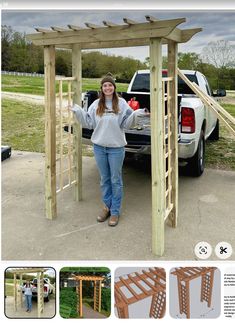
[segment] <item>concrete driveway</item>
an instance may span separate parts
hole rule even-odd
[[[178,227],[174,229],[166,225],[165,230],[165,251],[164,256],[160,258],[155,256],[151,253],[151,177],[150,172],[146,170],[145,165],[128,163],[124,167],[124,180],[125,198],[123,204],[123,209],[119,224],[116,228],[110,228],[106,222],[101,224],[96,222],[97,211],[101,208],[98,172],[93,158],[83,157],[83,186],[84,198],[82,202],[74,202],[72,189],[68,189],[58,196],[58,218],[52,221],[45,219],[44,202],[44,159],[42,154],[27,152],[13,152],[12,157],[2,163],[2,260],[157,260],[195,260],[194,247],[199,241],[206,241],[214,247],[219,241],[227,241],[235,248],[235,238],[234,231],[235,225],[234,208],[235,186],[235,172],[206,169],[204,175],[199,178],[193,178],[181,176],[179,180],[179,218]],[[214,252],[210,259],[217,260]],[[230,259],[235,260],[234,253]]]
[[[32,300],[32,310],[30,313],[26,312],[24,299],[23,297],[23,302],[22,307],[20,303],[17,306],[17,310],[15,310],[14,305],[14,297],[8,295],[5,299],[5,305],[4,312],[5,310],[5,315],[10,318],[38,318],[37,305],[37,301],[34,297]],[[49,302],[45,302],[44,305],[44,310],[42,314],[41,313],[41,318],[53,318],[55,315],[55,307],[56,301],[55,303],[55,298],[51,298]]]

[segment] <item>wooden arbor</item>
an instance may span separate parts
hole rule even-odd
[[[201,276],[201,291],[200,302],[206,301],[209,308],[211,306],[212,293],[214,278],[214,271],[218,268],[212,267],[186,267],[184,268],[176,268],[176,270],[170,273],[177,276],[178,290],[178,294],[179,306],[180,314],[185,314],[187,318],[190,318],[190,281]]]
[[[73,280],[76,280],[76,284],[77,302],[77,313],[79,313],[81,318],[83,315],[82,301],[83,295],[82,289],[83,283],[83,281],[93,281],[94,283],[94,310],[100,312],[101,310],[101,284],[104,279],[105,278],[101,276],[89,275],[77,275],[73,277]]]
[[[148,271],[143,270],[138,272],[131,273],[126,276],[120,276],[115,283],[115,289],[114,293],[115,297],[115,302],[117,309],[119,318],[129,318],[129,313],[128,306],[152,295],[151,308],[150,306],[149,317],[152,318],[161,318],[165,315],[166,297],[166,287],[165,283],[166,279],[166,275],[164,269],[160,268],[149,268]]]
[[[37,273],[37,304],[38,318],[40,318],[44,310],[44,273],[45,269],[41,268],[14,268],[16,269],[10,271],[14,274],[14,305],[15,311],[17,310],[17,306],[19,302],[20,302],[21,306],[22,308],[23,304],[22,293],[20,295],[20,301],[19,300],[18,301],[19,295],[17,293],[17,281],[16,276],[19,275],[20,277],[20,285],[22,285],[22,280],[23,274],[36,273]]]
[[[151,118],[151,147],[152,169],[152,252],[157,255],[162,255],[164,251],[164,225],[167,217],[173,227],[177,227],[178,203],[178,128],[177,95],[177,44],[187,42],[195,34],[201,30],[201,28],[180,30],[177,26],[185,22],[185,18],[165,20],[158,20],[151,16],[146,16],[146,22],[141,23],[125,18],[123,25],[118,25],[108,21],[103,21],[104,26],[87,23],[85,28],[68,24],[68,29],[54,26],[50,29],[36,28],[38,33],[27,36],[34,44],[44,46],[45,84],[46,132],[46,179],[45,184],[46,214],[49,219],[57,217],[56,204],[56,111],[55,88],[55,48],[72,48],[72,79],[73,102],[81,105],[82,83],[82,74],[81,51],[87,49],[125,47],[149,45],[150,49],[150,88]],[[76,144],[72,153],[73,157],[73,162],[74,180],[63,187],[69,187],[73,183],[75,190],[75,200],[82,200],[82,160],[81,127],[75,123],[73,140]],[[162,44],[168,44],[168,78],[162,78]],[[163,95],[166,82],[167,94]]]

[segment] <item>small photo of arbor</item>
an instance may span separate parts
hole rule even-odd
[[[64,318],[106,318],[110,316],[111,310],[111,274],[110,269],[103,267],[65,267],[60,270],[60,316]]]
[[[6,317],[15,319],[30,318],[53,318],[56,313],[56,272],[54,268],[50,267],[46,268],[42,267],[8,267],[5,271],[4,277],[5,289],[4,293],[5,299],[5,303],[4,308]]]

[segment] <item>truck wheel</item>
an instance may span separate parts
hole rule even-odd
[[[197,177],[201,176],[204,171],[205,161],[205,142],[204,133],[202,129],[201,132],[200,136],[197,150],[194,156],[190,159],[189,159],[187,167],[189,172],[191,176],[196,177]]]
[[[215,141],[219,140],[219,120],[217,119],[216,125],[214,129],[208,138],[208,140]]]
[[[45,302],[49,302],[49,294],[46,298],[45,296]]]

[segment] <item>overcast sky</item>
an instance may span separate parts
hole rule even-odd
[[[102,20],[108,20],[118,24],[123,24],[122,18],[126,17],[141,22],[145,22],[145,15],[151,15],[160,19],[181,18],[185,17],[187,22],[177,26],[182,29],[202,27],[203,31],[195,35],[188,43],[179,45],[179,51],[184,52],[192,52],[201,53],[202,49],[211,41],[222,40],[228,40],[230,44],[235,46],[235,11],[183,11],[179,10],[175,11],[133,10],[124,11],[116,10],[111,11],[105,10],[100,11],[90,10],[83,11],[79,10],[67,11],[63,10],[59,11],[54,9],[45,11],[35,10],[17,10],[2,10],[2,24],[10,26],[15,30],[20,32],[35,33],[34,27],[43,27],[48,28],[51,26],[56,26],[65,27],[69,24],[79,25],[85,27],[84,23],[88,22],[102,25]],[[130,56],[142,60],[149,56],[148,47],[135,47],[137,48],[106,49],[102,51],[117,55]]]
[[[90,8],[99,9],[104,8],[111,9],[126,9],[130,8],[141,9],[145,9],[148,7],[154,9],[201,9],[205,10],[206,9],[211,10],[212,6],[212,0],[196,0],[198,1],[182,0],[178,1],[174,0],[145,0],[147,1],[139,0],[78,0],[66,0],[68,1],[60,0],[55,1],[53,0],[39,0],[41,1],[33,0],[1,0],[1,4],[3,8],[24,9],[32,8],[41,9],[54,8],[67,9],[68,6],[79,9],[85,9]],[[213,9],[235,9],[235,5],[234,0],[213,0]]]

